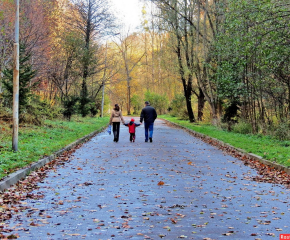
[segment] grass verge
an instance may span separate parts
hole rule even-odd
[[[6,126],[6,128],[2,126],[2,134],[0,146],[0,179],[20,168],[22,168],[32,163],[61,149],[80,138],[85,136],[97,130],[100,130],[109,123],[109,118],[105,117],[106,118],[76,118],[69,122],[67,121],[56,120],[52,121],[46,120],[44,126],[39,127],[31,125],[20,126],[19,131],[19,135],[18,152],[13,152],[11,148],[12,142],[12,130]]]
[[[209,124],[198,123],[190,123],[189,121],[181,120],[177,119],[176,117],[172,117],[168,115],[162,115],[157,117],[165,119],[182,126],[192,130],[220,140],[233,146],[244,150],[249,153],[252,153],[262,157],[270,161],[278,163],[285,166],[290,166],[290,141],[281,141],[277,140],[270,136],[257,135],[249,134],[242,134],[225,131],[218,128]]]

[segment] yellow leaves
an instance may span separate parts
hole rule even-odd
[[[145,6],[143,6],[142,9],[142,14],[145,15],[146,15],[147,12]],[[148,22],[148,21],[147,20],[147,22]]]

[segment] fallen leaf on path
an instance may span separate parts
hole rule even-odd
[[[165,183],[162,181],[158,182],[159,187],[160,186],[163,186]]]
[[[170,219],[173,224],[176,224],[178,222],[174,219],[172,218]]]

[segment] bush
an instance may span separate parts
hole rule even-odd
[[[48,101],[44,100],[41,100],[39,96],[35,95],[31,95],[31,98],[27,104],[22,110],[19,114],[19,123],[24,124],[31,124],[38,125],[38,126],[43,124],[44,120],[49,119],[51,120],[59,117],[61,114],[62,109],[59,107],[55,105],[51,105]],[[13,114],[13,110],[11,108],[5,107],[0,107],[0,119],[6,122],[8,122],[12,123]]]
[[[131,99],[131,105],[133,108],[134,109],[133,114],[140,114],[141,111],[144,105],[144,101],[139,95],[135,94]]]
[[[92,117],[96,116],[97,112],[98,114],[98,109],[95,103],[93,102],[92,102],[88,104],[89,106],[89,110],[91,114]]]
[[[0,105],[0,119],[6,122],[12,122],[12,120],[13,112],[11,108],[5,107],[1,107]]]
[[[156,110],[158,114],[162,114],[166,113],[166,112],[168,108],[168,99],[166,95],[160,95],[156,93],[153,93],[149,91],[148,90],[145,94],[145,101],[149,101],[151,106],[153,106]]]
[[[170,115],[174,117],[178,117],[180,119],[184,120],[188,120],[188,113],[186,105],[186,103],[184,95],[180,94],[178,95],[176,95],[174,99],[172,101],[170,105],[171,110],[170,111]]]
[[[58,118],[61,114],[61,108],[60,108],[56,106],[52,106],[49,102],[45,100],[41,100],[39,96],[33,95],[33,96],[30,102],[24,110],[19,115],[19,122],[21,123],[25,123],[37,125],[39,126],[43,124],[46,119],[53,119]]]
[[[63,113],[62,111],[64,117],[68,120],[70,120],[72,115],[76,113],[79,106],[77,106],[78,100],[79,102],[79,97],[75,96],[70,96],[68,97],[67,98],[67,99],[63,101],[63,104],[64,108]]]
[[[244,134],[248,134],[252,133],[252,128],[251,124],[244,121],[240,121],[242,122],[239,122],[233,125],[232,127],[232,131],[236,133]]]
[[[228,123],[223,122],[219,122],[217,125],[221,130],[228,131],[229,128]]]
[[[281,141],[288,140],[290,139],[289,127],[289,123],[283,122],[282,122],[278,124],[274,132],[273,133],[274,137],[277,139]]]

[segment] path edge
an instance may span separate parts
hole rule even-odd
[[[246,152],[244,149],[241,149],[233,146],[220,140],[195,131],[175,123],[165,119],[161,119],[175,126],[184,130],[194,136],[202,140],[211,145],[217,146],[220,148],[229,150],[233,152],[237,152],[240,153],[241,157],[244,157],[258,161],[264,164],[274,168],[280,171],[283,171],[290,175],[290,167],[285,166],[265,159],[255,154]]]
[[[17,183],[28,175],[35,170],[42,167],[43,166],[58,157],[65,152],[70,150],[76,146],[89,140],[99,133],[103,131],[107,128],[107,125],[100,129],[93,132],[83,137],[78,139],[72,143],[57,151],[52,154],[51,155],[41,159],[22,169],[16,171],[7,176],[1,181],[0,182],[0,193]]]

